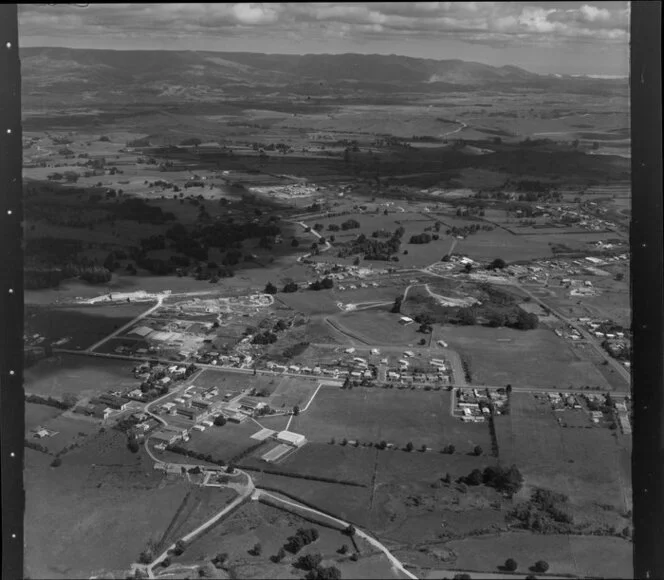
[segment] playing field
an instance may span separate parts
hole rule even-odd
[[[443,391],[434,391],[358,388],[346,390],[336,387],[322,387],[308,410],[294,418],[289,430],[304,434],[311,441],[327,443],[334,437],[338,442],[344,439],[378,443],[383,440],[398,447],[404,447],[411,441],[416,449],[425,444],[436,452],[448,444],[454,444],[458,451],[471,451],[476,444],[486,449],[490,448],[489,430],[487,424],[464,423],[450,415],[450,393]]]
[[[425,336],[417,332],[419,325],[414,323],[404,326],[399,323],[400,315],[389,312],[392,307],[386,306],[363,311],[349,312],[328,317],[328,320],[334,328],[344,334],[353,341],[359,344],[376,345],[406,345],[411,346],[416,344]]]
[[[215,459],[221,459],[227,462],[239,454],[260,442],[250,437],[262,428],[249,419],[239,425],[229,422],[223,426],[213,426],[202,432],[192,430],[191,438],[183,447],[205,454],[209,454]]]
[[[604,389],[608,384],[593,364],[576,356],[570,347],[552,331],[543,329],[523,331],[506,328],[490,328],[478,326],[443,326],[436,337],[445,341],[464,358],[468,360],[472,378],[471,384],[498,386],[510,385],[522,387],[562,388],[600,385]]]

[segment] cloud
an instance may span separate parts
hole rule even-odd
[[[86,36],[95,35],[120,42],[124,38],[140,35],[156,39],[185,38],[189,35],[205,35],[211,37],[223,33],[224,37],[258,36],[267,32],[286,38],[321,37],[343,37],[362,43],[374,38],[402,40],[409,36],[415,39],[448,36],[467,43],[484,45],[512,43],[522,46],[568,46],[575,43],[621,44],[628,41],[629,8],[627,2],[527,2],[411,2],[343,3],[319,3],[155,4],[90,4],[86,9],[67,5],[19,5],[21,35],[28,40],[31,36],[40,37],[65,38],[69,35]]]

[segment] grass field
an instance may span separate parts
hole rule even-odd
[[[206,454],[210,454],[213,458],[228,461],[235,456],[259,442],[249,437],[260,430],[259,426],[251,420],[247,420],[241,424],[228,423],[222,427],[214,426],[202,432],[192,432],[191,438],[184,446],[189,449]]]
[[[268,404],[274,409],[278,410],[285,409],[290,409],[296,405],[303,407],[310,399],[318,387],[319,380],[291,377],[285,377],[276,380],[278,384],[269,399]]]
[[[449,343],[450,347],[468,360],[473,384],[499,386],[507,384],[521,387],[566,388],[570,386],[579,387],[587,385],[606,387],[606,381],[592,363],[579,359],[568,345],[550,330],[541,329],[526,331],[522,331],[506,328],[489,328],[477,326],[444,326],[437,333],[437,337]]]
[[[333,325],[343,333],[348,333],[349,337],[357,342],[372,345],[403,345],[414,346],[424,335],[416,332],[420,325],[414,324],[404,326],[399,323],[399,315],[389,312],[391,306],[387,306],[363,311],[349,312],[329,317]]]
[[[342,571],[343,577],[382,578],[401,578],[391,573],[391,568],[384,556],[371,555],[371,549],[363,541],[357,540],[363,554],[368,553],[357,562],[352,562],[349,557],[353,551],[352,542],[340,533],[324,526],[317,525],[295,514],[257,502],[249,502],[222,523],[193,543],[182,556],[174,559],[174,564],[190,565],[202,563],[222,551],[228,554],[228,569],[238,578],[269,578],[289,580],[302,574],[291,565],[298,557],[311,553],[322,554],[324,566],[336,566]],[[302,527],[307,528],[314,527],[319,533],[318,539],[294,556],[288,553],[282,563],[274,564],[270,559],[296,530]],[[262,546],[262,555],[256,556],[248,553],[257,542]],[[352,549],[343,556],[336,552],[345,543]]]
[[[83,417],[68,413],[56,417],[42,423],[42,426],[52,431],[57,432],[57,435],[40,440],[39,443],[43,445],[52,453],[57,453],[72,443],[82,444],[87,437],[99,431],[100,427],[98,423]]]
[[[30,335],[37,333],[46,337],[49,342],[65,338],[71,339],[62,347],[71,349],[80,348],[87,348],[128,322],[149,308],[152,304],[146,303],[133,303],[114,305],[88,305],[73,307],[26,307],[25,322],[26,333]]]
[[[39,426],[44,426],[45,423],[61,415],[64,411],[50,406],[25,402],[25,424],[26,434],[31,430]]]
[[[136,385],[137,381],[133,377],[131,373],[134,366],[131,362],[74,355],[67,355],[63,354],[44,360],[25,370],[25,388],[27,393],[32,393],[42,396],[60,398],[64,395],[71,393],[79,398],[90,397],[110,389],[117,390]]]
[[[611,430],[599,428],[561,428],[556,421],[556,416],[548,403],[538,401],[530,394],[514,392],[511,396],[511,415],[496,418],[496,428],[501,460],[507,464],[516,463],[524,474],[525,484],[521,494],[524,498],[528,497],[531,489],[536,486],[548,488],[568,495],[571,502],[580,505],[598,502],[611,505],[621,512],[631,509],[631,475],[628,462],[623,461],[623,451],[624,443],[621,438],[615,439]]]
[[[476,570],[482,572],[497,572],[507,558],[514,558],[519,566],[516,572],[528,574],[528,570],[538,560],[545,560],[550,566],[547,574],[566,574],[607,578],[632,578],[632,544],[628,541],[610,537],[543,535],[526,533],[507,533],[449,542],[444,546],[457,554],[456,560],[448,566],[453,569]]]
[[[144,462],[141,454],[133,455],[127,450],[125,438],[118,433],[109,432],[93,438],[88,445],[67,454],[59,468],[50,468],[41,453],[26,450],[25,478],[26,501],[25,518],[25,561],[26,575],[35,578],[85,578],[112,570],[124,570],[136,559],[150,538],[165,531],[174,514],[174,507],[182,502],[187,489],[181,482],[167,482],[161,474],[152,470],[152,462]],[[104,465],[105,459],[112,463]]]
[[[241,390],[254,388],[258,391],[266,389],[272,392],[276,389],[276,385],[279,379],[275,379],[271,377],[262,375],[255,375],[234,373],[221,370],[206,369],[193,379],[193,385],[204,387],[217,387],[219,391],[218,397],[222,397],[226,393],[232,393],[239,394]]]
[[[284,460],[275,465],[268,465],[255,456],[247,461],[243,461],[242,464],[260,469],[267,469],[274,470],[289,474],[293,473],[359,483],[365,485],[370,485],[377,450],[362,447],[358,448],[346,446],[310,442]]]
[[[338,441],[344,439],[378,443],[383,440],[402,448],[411,441],[417,449],[424,443],[436,452],[448,444],[454,444],[459,452],[470,451],[477,444],[488,450],[490,446],[489,430],[486,424],[463,423],[450,415],[450,394],[444,391],[434,392],[387,389],[371,389],[359,388],[348,390],[332,387],[322,387],[308,410],[295,417],[291,424],[290,430],[304,434],[313,442],[328,443],[333,436]]]

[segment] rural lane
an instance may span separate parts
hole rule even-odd
[[[129,328],[139,321],[148,316],[161,307],[165,296],[163,295],[159,295],[156,304],[144,312],[121,327],[117,329],[112,333],[85,350],[92,352],[104,344]]]

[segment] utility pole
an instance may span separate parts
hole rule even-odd
[[[21,81],[18,45],[18,4],[1,4],[0,9],[0,233],[2,253],[0,261],[0,361],[0,406],[2,413],[0,420],[1,462],[2,483],[1,496],[3,529],[2,538],[2,578],[24,578],[23,553],[24,544],[23,523],[24,504],[23,475],[24,451],[23,330],[23,260],[22,241],[23,237],[22,174]]]

